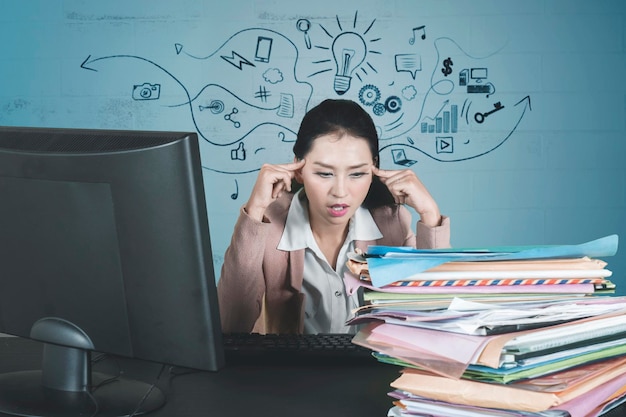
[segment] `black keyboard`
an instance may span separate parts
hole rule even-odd
[[[226,364],[288,364],[332,363],[333,365],[369,362],[376,362],[370,349],[352,343],[353,334],[317,334],[313,335],[297,334],[269,334],[247,333],[231,333],[223,335]]]

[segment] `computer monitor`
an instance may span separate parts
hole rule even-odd
[[[196,133],[44,128],[0,127],[0,332],[44,342],[41,370],[0,375],[0,413],[29,416],[52,416],[97,415],[110,416],[143,414],[161,406],[165,400],[162,392],[152,393],[139,410],[133,410],[152,387],[146,383],[115,378],[115,383],[106,383],[108,376],[92,372],[90,358],[92,351],[201,370],[216,371],[224,365],[222,338],[198,141]]]
[[[471,72],[470,76],[472,80],[477,80],[477,82],[481,82],[482,80],[487,78],[487,68],[471,68]]]

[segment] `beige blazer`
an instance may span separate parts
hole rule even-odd
[[[235,226],[230,245],[225,253],[221,274],[217,286],[222,328],[223,332],[299,333],[303,331],[305,299],[301,292],[304,264],[304,250],[288,252],[276,249],[282,236],[293,194],[286,193],[267,208],[263,223],[251,219],[242,208]],[[374,241],[356,241],[355,246],[366,252],[368,245],[409,246],[419,248],[450,248],[450,219],[444,216],[440,226],[431,228],[418,221],[416,233],[411,227],[412,219],[411,213],[403,206],[387,207],[370,210],[373,218],[383,235],[381,239]]]

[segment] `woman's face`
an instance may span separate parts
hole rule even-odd
[[[369,190],[372,180],[372,168],[374,164],[373,156],[365,139],[352,136],[348,134],[342,135],[335,133],[321,136],[315,139],[309,153],[304,156],[306,162],[297,179],[303,183],[308,200],[310,221],[313,228],[346,225],[357,209],[363,202]]]

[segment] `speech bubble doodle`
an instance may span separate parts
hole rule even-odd
[[[395,66],[397,72],[409,72],[415,81],[417,71],[422,71],[421,56],[417,54],[396,54],[395,57]]]

